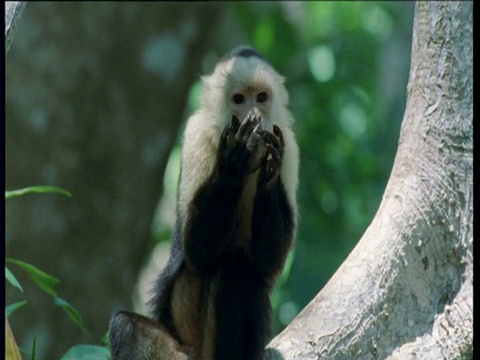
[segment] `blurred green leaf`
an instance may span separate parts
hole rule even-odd
[[[110,348],[110,334],[108,329],[102,338],[101,337],[100,344],[108,348]]]
[[[11,271],[5,266],[5,277],[8,282],[15,287],[17,287],[22,293],[23,291],[23,289],[21,285]]]
[[[55,305],[62,307],[67,314],[82,330],[93,343],[95,341],[87,329],[79,312],[71,305],[66,301],[63,299],[59,297],[55,297],[54,300]]]
[[[14,197],[21,196],[26,194],[41,193],[56,193],[64,195],[68,197],[71,197],[71,193],[61,188],[53,186],[31,186],[33,187],[29,187],[17,190],[9,191],[5,191],[5,199],[10,199]]]
[[[90,345],[76,345],[68,350],[67,353],[59,360],[111,360],[110,350],[105,347]]]
[[[7,315],[8,316],[12,315],[15,311],[21,308],[27,304],[27,301],[25,300],[23,301],[17,302],[12,304],[8,306],[6,306],[5,311]]]
[[[32,342],[31,359],[32,360],[38,360],[38,356],[36,354],[36,337],[34,337]]]
[[[55,288],[60,282],[59,280],[52,276],[42,271],[36,267],[27,263],[15,259],[7,258],[6,261],[10,263],[16,264],[26,271],[30,278],[44,291],[49,294],[53,296],[58,296],[56,292]]]

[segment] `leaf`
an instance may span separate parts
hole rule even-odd
[[[5,308],[5,313],[6,311],[7,316],[11,316],[15,311],[24,306],[28,303],[27,302],[26,300],[18,302],[17,302],[10,305]]]
[[[289,277],[292,266],[295,256],[295,249],[292,249],[289,254],[285,263],[284,268],[278,280],[277,279],[277,284],[280,285],[284,283]]]
[[[106,347],[90,345],[76,345],[68,350],[67,353],[59,360],[111,360],[110,351]]]
[[[8,360],[21,360],[21,356],[12,331],[9,324],[7,315],[6,317],[5,315],[5,344],[6,348],[5,353],[5,359]]]
[[[59,187],[51,186],[45,185],[47,186],[34,186],[12,191],[5,191],[5,199],[9,199],[15,197],[27,194],[38,193],[56,193],[64,195],[68,197],[71,197],[71,193],[68,191]]]
[[[55,286],[56,287],[60,281],[52,276],[47,274],[36,267],[27,263],[15,259],[7,258],[7,262],[13,263],[19,266],[26,271],[31,279],[44,291],[49,294],[53,296],[58,296],[55,290]]]
[[[104,336],[101,338],[100,343],[104,346],[108,348],[110,348],[110,339],[109,334],[110,336],[109,330],[107,330]]]
[[[87,329],[79,312],[65,300],[59,297],[55,297],[54,300],[55,305],[62,307],[67,314],[82,330],[87,336],[88,337],[90,341],[94,342],[93,338]]]
[[[36,354],[36,337],[34,337],[33,340],[32,345],[31,356],[31,360],[38,360],[38,358]]]
[[[5,277],[8,282],[15,287],[17,287],[23,294],[23,289],[22,287],[16,278],[6,266],[5,268]]]

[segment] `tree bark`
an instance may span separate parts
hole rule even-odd
[[[20,1],[10,1],[5,3],[5,54],[7,53],[13,41],[14,34],[18,25],[20,19],[26,5],[26,2]]]
[[[114,309],[129,309],[139,269],[153,245],[150,229],[153,215],[163,187],[163,171],[183,118],[188,91],[201,71],[201,62],[215,32],[211,30],[223,5],[172,3],[32,3],[26,8],[6,60],[6,188],[10,190],[32,185],[56,185],[71,191],[73,199],[52,195],[28,195],[6,203],[6,251],[8,256],[28,262],[61,279],[58,293],[78,310],[97,341],[104,335]],[[33,336],[37,337],[37,351],[41,358],[58,359],[71,346],[88,341],[81,330],[36,287],[26,285],[24,296],[12,291],[7,294],[7,303],[27,298],[29,304],[11,316],[10,321],[20,346],[31,350]],[[31,284],[23,274],[11,267],[22,283]]]
[[[295,359],[470,359],[473,355],[473,68],[473,2],[437,2],[421,1],[416,3],[411,65],[407,103],[395,162],[379,209],[371,224],[355,248],[326,286],[283,332],[269,344],[268,359]]]

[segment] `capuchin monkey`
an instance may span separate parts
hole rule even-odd
[[[255,49],[248,47],[239,47],[220,60],[211,75],[203,77],[202,107],[189,118],[185,128],[176,222],[170,259],[156,283],[153,297],[149,303],[151,319],[127,312],[119,312],[111,319],[110,336],[113,359],[160,359],[172,344],[178,351],[178,358],[197,360],[261,360],[270,335],[271,315],[270,294],[276,279],[282,270],[295,236],[297,213],[296,189],[298,181],[299,151],[292,128],[293,119],[287,108],[288,96],[283,79]]]

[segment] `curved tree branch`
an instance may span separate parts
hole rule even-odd
[[[390,178],[380,207],[373,221],[356,247],[325,287],[288,327],[271,342],[269,358],[336,359],[410,358],[435,359],[443,358],[456,359],[471,358],[473,346],[473,195],[473,69],[472,2],[421,2],[416,3],[411,65],[407,104],[401,131],[398,150]]]

